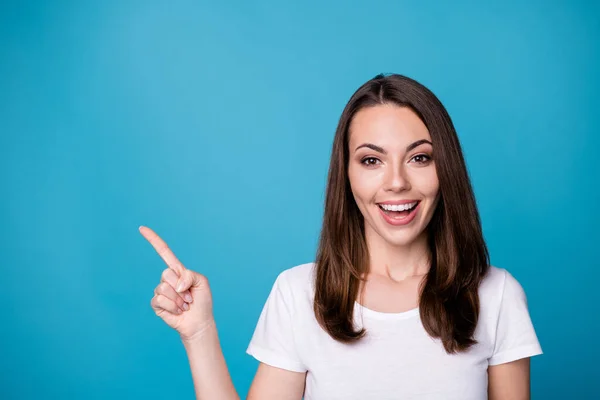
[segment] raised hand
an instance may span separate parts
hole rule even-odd
[[[212,297],[207,278],[200,274],[185,268],[161,238],[149,228],[143,226],[139,228],[140,232],[150,243],[168,266],[162,273],[161,281],[156,287],[151,301],[151,305],[157,315],[178,332],[183,340],[191,340],[202,333],[205,329],[213,323]]]

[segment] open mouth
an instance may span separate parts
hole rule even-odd
[[[413,201],[415,202],[405,204],[395,205],[381,204],[377,204],[384,214],[393,219],[403,219],[410,215],[412,211],[414,211],[420,202],[421,201]]]

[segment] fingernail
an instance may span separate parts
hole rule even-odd
[[[188,293],[187,292],[184,296],[185,301],[191,303],[193,299],[192,300],[192,296]]]
[[[185,311],[189,310],[189,305],[186,303],[183,304],[183,308]]]
[[[182,281],[180,281],[177,285],[176,291],[179,292],[181,292],[183,290],[184,286],[184,282]]]

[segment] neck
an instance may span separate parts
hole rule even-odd
[[[429,271],[431,254],[428,245],[426,232],[424,232],[415,240],[409,244],[401,246],[394,246],[387,242],[375,232],[367,230],[365,237],[369,253],[369,274],[381,276],[397,282],[402,281],[408,278],[423,275]]]

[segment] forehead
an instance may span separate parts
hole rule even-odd
[[[349,129],[349,139],[350,145],[368,142],[385,146],[401,146],[422,139],[431,139],[428,129],[414,111],[407,107],[401,107],[391,104],[386,104],[363,108],[357,112],[351,122]]]

